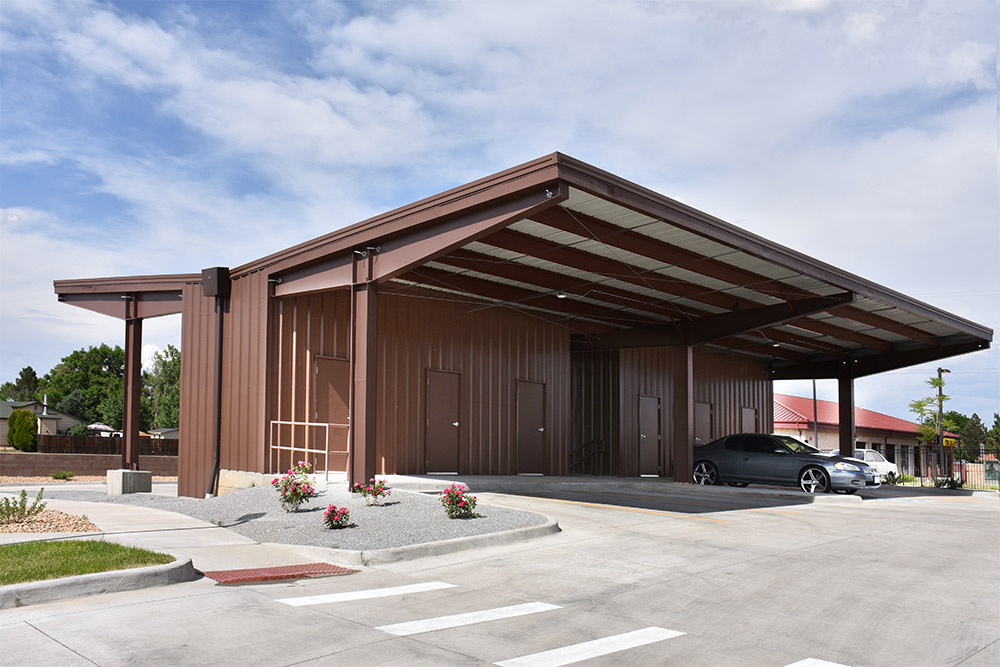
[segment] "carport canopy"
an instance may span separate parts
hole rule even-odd
[[[562,154],[554,153],[232,269],[233,278],[264,270],[277,297],[350,287],[355,292],[353,313],[366,313],[367,321],[354,320],[354,341],[371,340],[377,294],[409,295],[462,302],[469,311],[499,307],[517,311],[567,329],[574,350],[669,346],[689,351],[697,345],[767,361],[773,380],[837,378],[840,387],[842,451],[853,451],[853,379],[988,348],[992,340],[992,330],[755,235],[691,207]],[[136,291],[110,289],[116,278],[91,281],[56,281],[56,291],[62,300],[111,315],[95,294],[134,295]],[[152,309],[165,281],[199,280],[193,275],[148,277],[147,307]],[[690,395],[686,417],[682,410],[674,435],[683,438],[692,432]],[[95,291],[89,300],[75,295],[88,286]]]

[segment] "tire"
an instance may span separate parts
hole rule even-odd
[[[743,482],[727,482],[728,485],[732,487],[745,488],[749,485],[749,483]]]
[[[802,490],[807,493],[829,493],[831,489],[830,484],[829,476],[822,468],[816,467],[808,467],[801,471],[799,475],[799,485]]]
[[[694,465],[693,478],[695,483],[701,485],[714,485],[718,483],[718,472],[716,466],[710,462],[706,461],[699,461]]]
[[[848,489],[840,489],[834,490],[838,493],[844,494],[847,495],[851,495],[857,493],[858,489],[852,488]]]

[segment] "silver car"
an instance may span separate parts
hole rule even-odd
[[[732,486],[746,486],[750,483],[797,486],[807,493],[827,493],[832,490],[844,493],[854,493],[860,489],[880,487],[880,477],[874,469],[859,460],[827,454],[790,436],[759,434],[738,434],[721,438],[705,445],[694,447],[694,482],[704,485],[726,482]]]

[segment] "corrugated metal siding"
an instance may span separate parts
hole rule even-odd
[[[379,319],[379,370],[378,467],[381,472],[419,473],[424,471],[424,395],[427,368],[455,371],[461,374],[459,470],[466,474],[515,474],[516,380],[527,380],[546,383],[546,447],[545,468],[546,474],[565,474],[568,470],[570,369],[569,334],[563,329],[502,308],[466,312],[467,306],[449,302],[390,295],[380,296]]]
[[[546,383],[546,473],[566,474],[569,462],[569,399],[570,369],[569,336],[566,330],[505,309],[495,309],[467,312],[469,306],[438,300],[384,294],[379,296],[377,466],[379,473],[415,474],[424,472],[425,461],[424,444],[426,369],[452,370],[461,374],[460,436],[459,469],[464,474],[515,474],[516,380],[530,380]],[[274,420],[310,421],[312,361],[315,355],[349,357],[350,294],[345,290],[275,300],[275,379],[273,387]]]
[[[210,480],[213,454],[214,416],[215,331],[214,298],[203,298],[200,283],[183,287],[181,377],[179,422],[178,496],[203,497],[207,491]]]
[[[639,395],[655,396],[660,398],[660,463],[662,474],[669,477],[672,473],[673,461],[673,448],[670,438],[670,417],[673,398],[673,367],[671,359],[672,348],[637,348],[620,350],[620,457],[618,469],[621,476],[639,475]]]
[[[256,273],[234,279],[224,326],[223,342],[222,397],[222,422],[220,467],[226,469],[262,472],[266,470],[266,418],[268,287],[266,274]]]
[[[694,401],[713,404],[712,433],[714,439],[740,431],[742,407],[756,408],[760,432],[771,432],[773,428],[773,391],[767,362],[722,352],[696,349],[694,355]]]
[[[315,379],[315,356],[349,358],[350,293],[345,289],[329,292],[272,300],[273,322],[272,341],[273,361],[268,420],[310,422],[315,421],[313,387]],[[318,432],[299,427],[286,427],[276,431],[283,444],[305,445],[307,437],[317,437]],[[275,467],[275,472],[286,469],[293,462],[283,457]],[[265,444],[270,436],[268,432],[265,436]]]
[[[608,475],[618,474],[616,466],[620,441],[619,374],[618,351],[580,351],[572,353],[571,417],[572,421],[571,444],[571,462],[581,462],[569,471],[574,473]]]

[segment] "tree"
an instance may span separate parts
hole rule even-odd
[[[67,429],[65,435],[70,436],[76,436],[89,437],[93,435],[93,434],[86,424],[74,424]]]
[[[986,451],[1000,458],[1000,413],[994,413],[994,419],[993,424],[990,430],[987,434],[985,445]]]
[[[109,391],[101,401],[98,407],[101,421],[116,430],[122,430],[124,422],[124,387],[120,385]],[[142,394],[140,398],[140,405],[139,426],[140,430],[148,430],[152,421],[152,410],[149,398]]]
[[[976,462],[980,459],[981,446],[985,444],[987,440],[987,432],[985,426],[978,415],[974,413],[970,419],[969,417],[961,428],[959,432],[961,439],[958,455],[965,460],[972,462]]]
[[[156,428],[177,428],[179,421],[180,367],[180,353],[178,349],[168,344],[165,350],[155,353],[153,359],[152,370],[144,375],[143,380],[144,388],[148,390],[153,416],[153,422]]]
[[[37,443],[38,421],[34,413],[28,410],[17,409],[12,411],[8,418],[7,443],[19,450],[27,452],[34,451]]]
[[[78,389],[74,389],[71,394],[55,405],[57,410],[63,413],[77,417],[82,417],[86,409],[84,402],[84,397],[82,391]]]
[[[82,413],[77,415],[89,423],[99,421],[101,414],[99,408],[100,402],[111,392],[122,387],[125,361],[124,352],[120,346],[112,347],[105,344],[75,351],[62,359],[43,379],[44,390],[49,394],[50,401],[57,405],[66,400],[77,390],[82,397]]]
[[[30,365],[22,368],[16,381],[12,382],[6,382],[0,385],[0,400],[27,401],[36,400],[42,385],[34,369]]]

